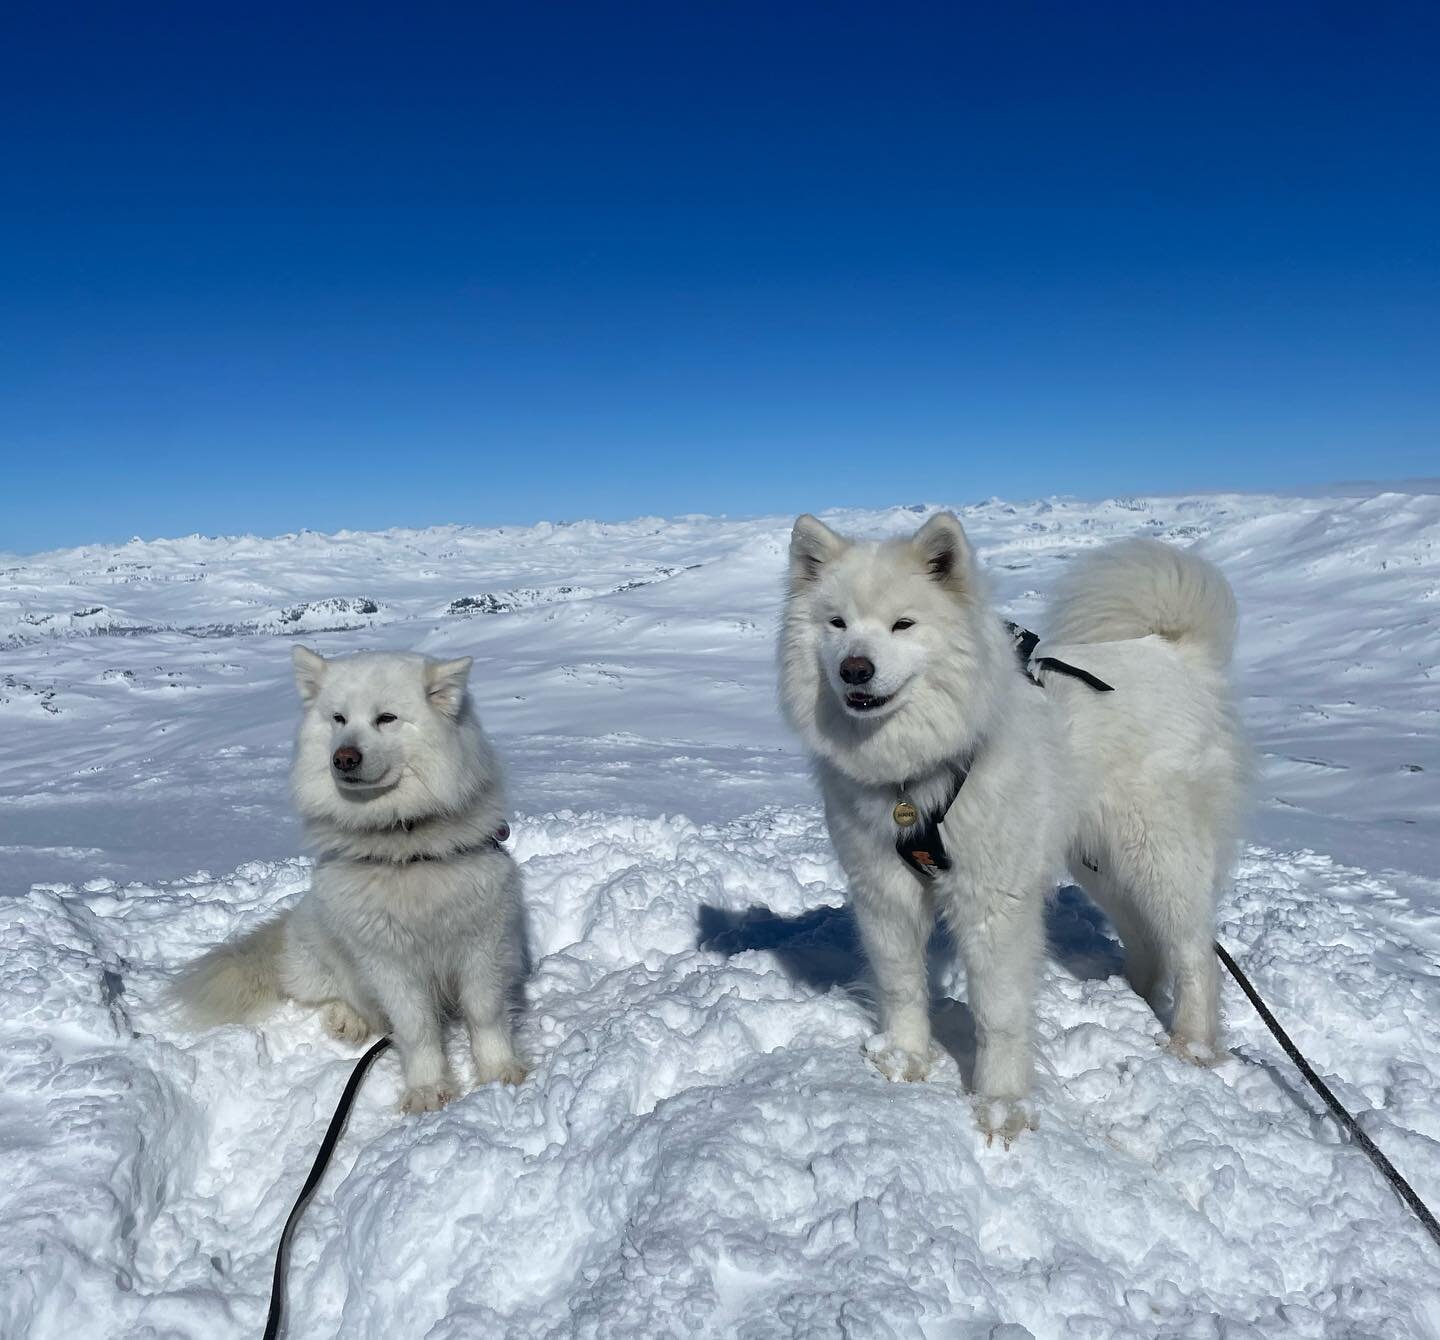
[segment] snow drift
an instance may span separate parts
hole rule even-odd
[[[1341,1140],[1236,991],[1224,997],[1230,1060],[1198,1071],[1165,1054],[1159,1022],[1126,988],[1114,935],[1077,890],[1060,890],[1047,913],[1051,949],[1039,1002],[1041,1127],[1004,1154],[976,1133],[963,1089],[974,1046],[963,981],[937,938],[932,979],[945,1060],[927,1085],[889,1085],[861,1056],[869,1031],[854,930],[799,753],[777,725],[771,665],[788,518],[149,542],[12,559],[0,575],[5,750],[0,759],[0,1085],[8,1174],[0,1185],[0,1334],[250,1336],[260,1329],[275,1241],[354,1056],[293,1008],[255,1028],[183,1033],[159,1007],[167,974],[206,945],[258,925],[304,890],[309,875],[283,791],[292,713],[287,628],[342,616],[315,640],[327,652],[374,646],[476,654],[476,700],[510,767],[537,960],[519,1043],[536,1072],[518,1091],[489,1086],[424,1119],[400,1119],[394,1058],[379,1061],[295,1244],[289,1298],[294,1336],[934,1336],[957,1337],[1428,1336],[1440,1334],[1435,1250],[1362,1155]],[[1433,1205],[1440,1197],[1440,745],[1440,497],[1218,498],[986,504],[960,511],[1012,615],[1031,625],[1070,559],[1104,539],[1137,534],[1202,545],[1235,582],[1242,612],[1236,661],[1265,774],[1250,843],[1221,911],[1221,932],[1338,1093]],[[911,511],[837,515],[847,531],[914,529]],[[490,611],[448,612],[476,592],[531,593]],[[269,625],[266,612],[304,608],[316,617]]]

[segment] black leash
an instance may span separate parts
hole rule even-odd
[[[1440,1246],[1440,1223],[1411,1185],[1378,1147],[1311,1066],[1267,1006],[1248,977],[1218,940],[1213,943],[1216,954],[1250,1001],[1271,1033],[1311,1087],[1320,1097],[1334,1118],[1359,1146],[1415,1215],[1431,1238]],[[1005,624],[1024,672],[1034,683],[1041,683],[1031,669],[1031,664],[1079,679],[1097,692],[1112,692],[1114,688],[1086,670],[1049,657],[1032,658],[1040,640],[1038,635],[1008,620]],[[1088,858],[1082,863],[1094,872],[1099,870]],[[913,865],[903,849],[900,854]]]
[[[1216,940],[1215,952],[1288,1056],[1343,1129],[1347,1131],[1415,1215],[1431,1238],[1440,1245],[1440,1223],[1411,1185],[1383,1153],[1315,1071],[1264,1002],[1254,985],[1226,949]],[[382,1037],[359,1058],[346,1084],[306,1180],[284,1224],[277,1249],[264,1340],[279,1340],[284,1322],[285,1278],[291,1241],[300,1218],[324,1175],[343,1131],[357,1093],[372,1063],[392,1045],[389,1037]],[[956,794],[965,779],[962,773],[955,788]]]
[[[285,1298],[285,1276],[291,1239],[303,1212],[321,1180],[344,1128],[356,1095],[365,1076],[373,1061],[392,1045],[389,1037],[381,1037],[357,1062],[345,1087],[308,1176],[282,1230],[277,1250],[264,1340],[278,1340],[282,1330]]]
[[[1440,1245],[1440,1223],[1413,1188],[1368,1135],[1314,1070],[1265,1004],[1248,977],[1218,940],[1214,945],[1216,954],[1246,995],[1269,1030],[1312,1088],[1321,1098],[1333,1116],[1367,1155],[1400,1197],[1415,1214],[1429,1235]]]

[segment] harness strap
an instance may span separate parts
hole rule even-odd
[[[1115,691],[1113,687],[1088,671],[1052,657],[1040,657],[1034,662],[1036,666],[1075,678],[1086,684],[1095,691],[1106,693]],[[1027,668],[1027,673],[1033,682],[1038,685],[1042,682]]]
[[[1090,672],[1053,657],[1041,657],[1034,660],[1034,653],[1040,641],[1039,635],[1011,621],[1006,621],[1005,626],[1010,634],[1022,670],[1032,683],[1043,687],[1042,682],[1033,671],[1032,666],[1078,679],[1097,692],[1114,692],[1113,687]]]
[[[901,797],[891,814],[900,828],[895,844],[896,853],[918,875],[925,879],[933,879],[952,866],[939,828],[957,799],[973,764],[973,757],[967,765],[949,764],[952,782],[943,806],[923,813],[903,797],[909,783],[901,783]]]
[[[940,828],[957,799],[975,761],[974,754],[964,764],[952,763],[947,765],[952,777],[952,785],[943,804],[937,808],[922,812],[906,798],[909,781],[902,782],[892,816],[899,830],[895,843],[896,852],[909,868],[924,880],[931,880],[952,868],[952,862],[946,850]],[[1032,658],[1040,640],[1039,635],[1008,620],[1005,625],[1010,634],[1022,671],[1033,684],[1044,687],[1031,666],[1076,678],[1097,692],[1114,692],[1113,687],[1084,669],[1052,657]]]

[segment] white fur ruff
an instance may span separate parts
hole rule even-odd
[[[211,951],[185,970],[174,991],[189,1020],[198,1026],[254,1020],[285,998],[322,1008],[327,1029],[345,1040],[358,1043],[374,1032],[391,1033],[405,1074],[404,1111],[439,1108],[458,1091],[442,1047],[445,1016],[458,1011],[468,1030],[477,1082],[519,1082],[525,1074],[511,1041],[510,1004],[522,972],[524,934],[520,870],[494,839],[505,820],[501,770],[465,692],[469,660],[439,663],[417,655],[371,654],[329,660],[299,647],[295,670],[305,705],[291,776],[294,796],[318,856],[310,891],[295,908],[239,941]]]
[[[1115,688],[1110,694],[1049,671],[1038,688],[1021,668],[958,519],[942,513],[910,539],[879,543],[846,541],[808,515],[796,521],[780,659],[782,706],[813,756],[833,842],[847,875],[885,1039],[882,1068],[895,1077],[922,1078],[930,1067],[931,1043],[925,949],[937,913],[945,918],[964,961],[977,1038],[974,1084],[982,1127],[1010,1138],[1033,1120],[1025,1102],[1031,1084],[1033,1000],[1043,946],[1043,901],[1066,871],[1108,912],[1125,944],[1129,980],[1155,1006],[1171,992],[1170,1045],[1186,1058],[1203,1062],[1217,1055],[1217,977],[1212,945],[1216,892],[1232,866],[1252,763],[1226,677],[1236,606],[1225,578],[1199,556],[1149,540],[1126,541],[1078,560],[1062,585],[1042,631],[1058,632],[1037,651],[1083,668]],[[902,793],[924,810],[943,803],[949,760],[973,761],[968,779],[941,828],[953,869],[923,883],[896,855],[893,808]]]

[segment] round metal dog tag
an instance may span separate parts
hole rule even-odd
[[[900,801],[893,809],[892,816],[896,824],[903,827],[913,826],[917,821],[919,816],[918,811],[914,805],[907,801]]]

